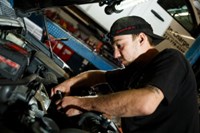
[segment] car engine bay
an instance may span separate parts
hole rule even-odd
[[[62,113],[57,111],[54,102],[58,98],[62,95],[59,94],[52,98],[50,96],[50,92],[51,88],[69,78],[72,74],[70,68],[60,59],[54,54],[52,54],[48,47],[47,47],[27,31],[24,19],[16,16],[13,9],[3,4],[1,5],[9,9],[9,11],[1,14],[0,21],[0,126],[1,132],[6,133],[58,133],[65,132],[67,128],[71,128],[79,132],[104,133],[119,133],[119,130],[113,121],[102,116],[102,114],[97,112],[86,112],[79,116],[69,118]]]

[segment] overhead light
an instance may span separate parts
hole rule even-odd
[[[181,12],[183,13],[178,13],[173,16],[178,17],[183,16],[181,17],[185,16],[189,16],[189,13],[187,12]]]

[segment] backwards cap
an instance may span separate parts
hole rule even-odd
[[[143,32],[144,33],[148,35],[153,38],[153,43],[156,45],[160,43],[160,42],[164,40],[164,38],[160,36],[153,33],[153,29],[152,29],[151,25],[142,18],[137,16],[126,16],[128,17],[123,17],[115,21],[111,27],[110,32],[110,36],[113,37],[119,35],[136,34]]]

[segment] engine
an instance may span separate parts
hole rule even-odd
[[[58,79],[62,77],[64,79],[67,74],[63,70],[61,75],[61,68],[45,55],[45,54],[30,47],[27,42],[21,39],[14,35],[14,31],[5,34],[5,29],[1,31],[1,36],[5,35],[5,38],[0,39],[0,113],[1,125],[6,130],[1,132],[8,132],[9,130],[19,132],[55,132],[59,132],[59,128],[55,122],[51,119],[44,116],[48,114],[48,109],[51,103],[51,99],[49,98],[49,94],[50,88],[58,83]],[[7,39],[10,34],[18,39],[20,39],[23,44],[28,45],[23,47]],[[48,67],[49,65],[56,66],[55,68]],[[59,68],[59,71],[55,70]],[[57,71],[57,73],[54,72]]]
[[[22,28],[16,24],[16,26],[11,26],[7,25],[0,28],[0,128],[2,133],[28,133],[26,132],[35,133],[63,133],[72,132],[83,133],[87,132],[96,133],[119,133],[119,131],[115,124],[110,120],[102,116],[101,113],[93,112],[86,112],[81,115],[74,117],[68,117],[61,113],[56,110],[54,102],[55,98],[50,98],[50,89],[60,83],[67,79],[71,76],[71,72],[70,68],[66,68],[63,62],[58,59],[54,54],[52,59],[48,56],[50,51],[48,51],[48,47],[45,47],[46,51],[43,49],[44,45],[39,42],[35,41],[36,39],[26,32],[24,33]],[[5,17],[5,19],[1,21],[7,21]],[[9,21],[15,21],[10,19],[9,19]]]

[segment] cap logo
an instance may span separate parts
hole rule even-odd
[[[116,31],[116,34],[118,34],[125,31],[132,30],[136,28],[135,26],[130,26],[125,28],[124,28]]]

